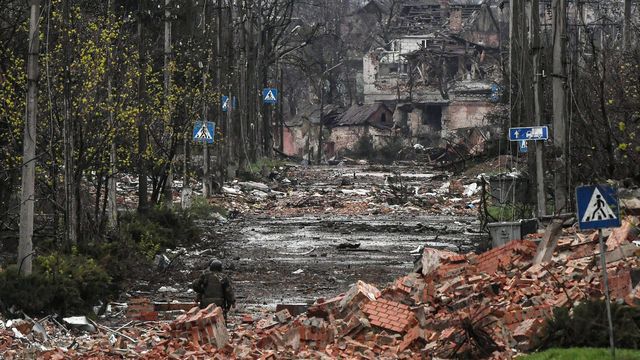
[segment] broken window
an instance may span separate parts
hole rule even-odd
[[[442,130],[442,107],[439,105],[428,105],[423,109],[422,116],[422,124],[431,127],[433,130],[438,131]]]
[[[381,121],[382,123],[386,123],[386,115],[387,114],[383,113],[381,115]]]

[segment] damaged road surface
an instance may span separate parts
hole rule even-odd
[[[237,259],[233,262],[235,269],[233,274],[240,298],[247,305],[256,305],[312,301],[318,297],[328,297],[337,295],[354,282],[361,280],[381,286],[410,271],[414,266],[413,262],[422,246],[465,252],[471,251],[484,237],[467,232],[469,228],[477,228],[476,219],[468,217],[460,218],[441,216],[417,217],[408,221],[388,216],[337,217],[325,216],[276,219],[270,218],[258,218],[245,221],[237,241],[225,244],[228,258]]]
[[[225,187],[224,204],[242,214],[239,218],[220,224],[206,222],[201,224],[207,235],[195,248],[187,250],[180,260],[183,266],[175,269],[181,276],[170,278],[171,284],[160,284],[174,287],[177,291],[174,295],[185,301],[193,298],[187,287],[211,257],[221,258],[229,271],[242,311],[255,312],[264,308],[274,310],[278,304],[309,304],[319,297],[334,297],[359,280],[383,287],[396,278],[411,271],[424,246],[463,253],[473,251],[487,239],[480,231],[475,209],[467,207],[475,198],[463,195],[464,185],[452,186],[447,173],[407,167],[381,168],[362,166],[292,167],[280,172],[279,177],[267,185],[253,182],[236,182]],[[468,183],[474,184],[475,179],[469,179]]]

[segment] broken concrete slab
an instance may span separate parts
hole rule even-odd
[[[555,220],[550,223],[546,229],[544,234],[543,239],[538,245],[537,251],[535,257],[534,255],[533,264],[539,264],[545,262],[545,263],[550,261],[552,257],[558,242],[558,239],[562,233],[563,220]]]
[[[251,190],[258,190],[264,192],[269,192],[270,190],[269,186],[263,183],[249,181],[247,182],[238,182],[237,185],[244,189]]]

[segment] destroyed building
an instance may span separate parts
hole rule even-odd
[[[363,57],[364,103],[383,102],[394,110],[394,125],[403,131],[409,143],[439,144],[441,139],[460,135],[459,130],[481,129],[487,138],[491,127],[487,116],[494,108],[499,95],[499,85],[501,81],[500,58],[501,39],[508,35],[508,23],[498,6],[493,6],[481,1],[448,1],[426,0],[404,4],[400,9],[393,26],[394,39],[384,47],[374,48]]]
[[[364,104],[353,105],[343,113],[336,117],[334,121],[326,124],[331,128],[330,135],[326,142],[324,147],[325,155],[329,158],[339,154],[343,154],[353,148],[353,144],[357,144],[360,139],[366,138],[371,144],[372,148],[379,148],[385,145],[391,138],[393,134],[393,113],[384,103],[376,103],[372,104]]]

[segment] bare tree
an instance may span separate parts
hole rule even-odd
[[[18,253],[18,263],[21,274],[27,275],[32,273],[32,241],[34,224],[35,178],[36,149],[37,103],[38,82],[39,76],[38,60],[40,45],[39,36],[40,0],[30,0],[30,18],[27,77],[28,81],[27,108],[24,136],[24,144],[22,176],[22,190],[20,210],[20,233]]]

